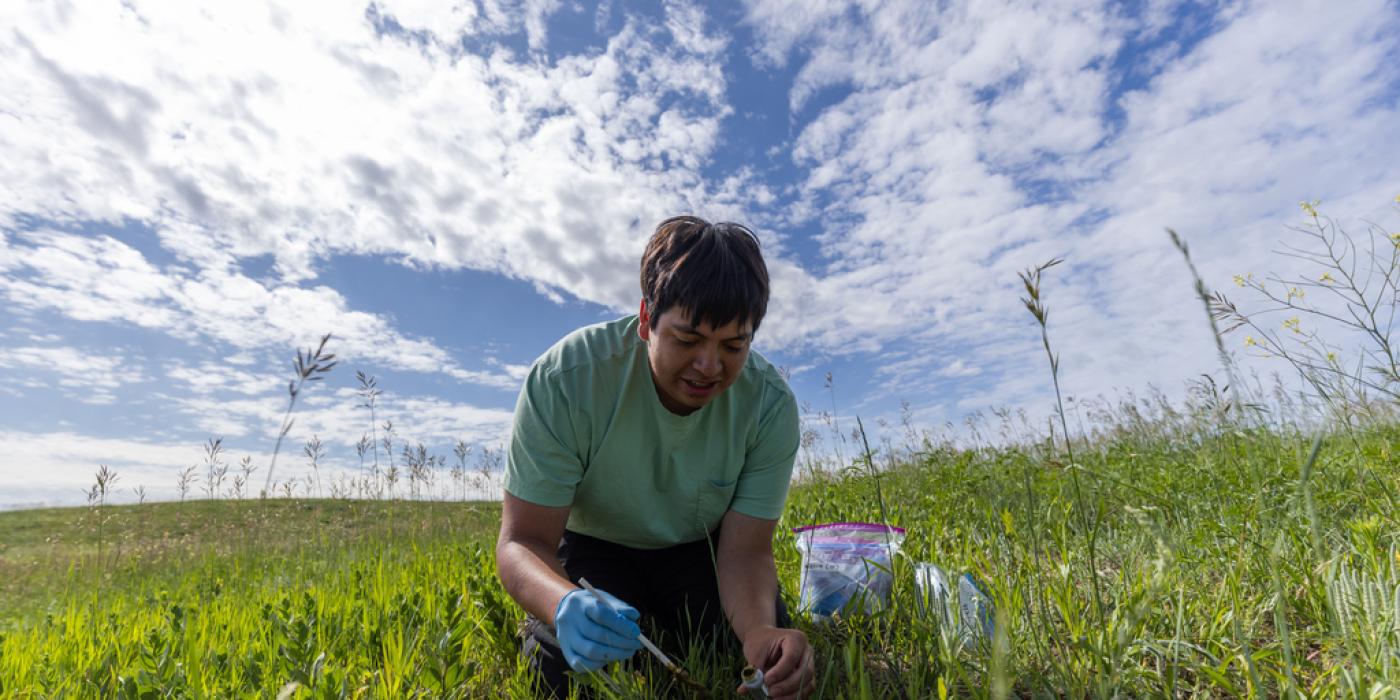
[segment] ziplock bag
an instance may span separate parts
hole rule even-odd
[[[892,582],[891,568],[894,554],[898,551],[905,533],[904,529],[880,524],[852,522],[841,522],[795,528],[796,544],[802,556],[800,583],[800,608],[818,619],[827,619],[835,612],[844,610],[853,601],[857,601],[864,612],[873,612],[887,600]]]

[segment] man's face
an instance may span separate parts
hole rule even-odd
[[[731,385],[737,378],[747,360],[752,334],[750,322],[741,326],[737,320],[717,329],[707,322],[695,327],[682,309],[673,306],[660,316],[654,330],[649,327],[649,312],[644,301],[641,308],[639,334],[646,343],[651,371],[660,401],[670,411],[679,415],[687,415],[707,404]]]

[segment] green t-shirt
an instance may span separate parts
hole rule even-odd
[[[570,530],[634,548],[652,549],[700,540],[717,527],[728,509],[761,519],[777,519],[782,511],[800,438],[795,397],[775,368],[752,350],[736,382],[703,407],[687,416],[674,415],[662,405],[656,393],[644,342],[637,336],[638,316],[581,328],[559,341],[533,364],[517,402],[505,476],[505,489],[517,498],[544,506],[571,506],[567,526]]]

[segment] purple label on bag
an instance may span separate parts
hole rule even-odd
[[[905,528],[874,523],[860,522],[838,522],[821,524],[801,526],[793,529],[794,534],[827,529],[842,529],[855,531],[905,533]]]

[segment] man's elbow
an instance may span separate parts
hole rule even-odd
[[[518,534],[512,532],[503,526],[498,536],[495,548],[496,570],[498,578],[506,589],[510,590],[522,548],[528,550],[527,546],[520,541]]]
[[[524,557],[532,556],[546,561],[544,554],[549,548],[543,541],[503,527],[498,537],[495,549],[497,576],[509,588],[510,581],[514,576]]]

